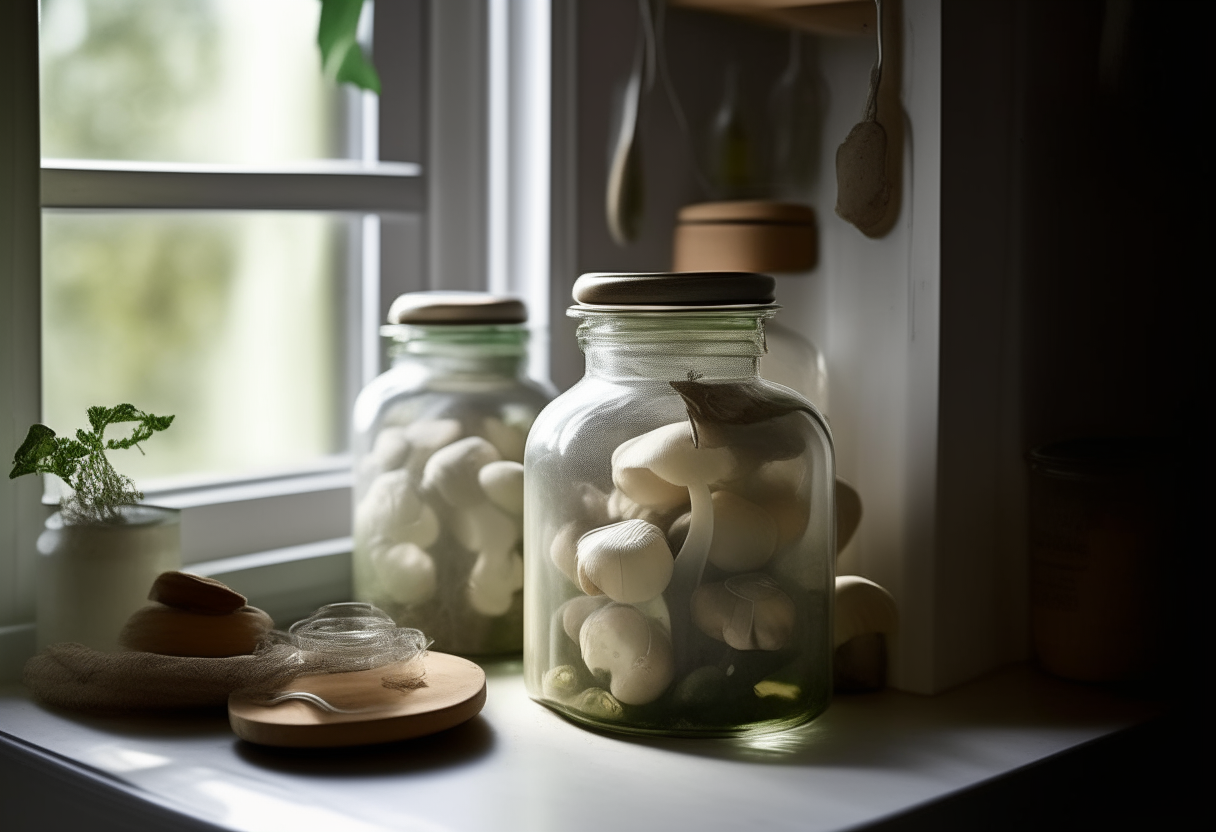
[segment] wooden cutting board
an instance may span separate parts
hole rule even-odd
[[[297,699],[267,706],[235,693],[230,697],[228,705],[230,726],[239,737],[255,744],[284,747],[337,747],[384,743],[427,735],[451,728],[476,716],[485,704],[486,682],[485,672],[472,661],[448,654],[429,652],[424,660],[426,664],[425,686],[404,691],[383,686],[381,679],[395,670],[392,666],[363,671],[298,677],[285,690],[313,693],[339,709],[361,711],[357,713],[331,713],[314,704]]]

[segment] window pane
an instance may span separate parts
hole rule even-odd
[[[57,432],[86,426],[86,407],[127,402],[152,413],[177,415],[172,429],[149,440],[146,457],[133,450],[115,452],[118,470],[137,479],[191,474],[235,475],[267,472],[305,465],[346,448],[347,401],[345,356],[351,356],[345,276],[355,220],[346,216],[267,212],[91,213],[47,211],[43,222],[43,418]]]
[[[41,58],[42,88],[42,153],[43,157],[217,163],[279,163],[345,156],[344,100],[357,100],[323,78],[316,41],[320,2],[311,0],[42,0]]]

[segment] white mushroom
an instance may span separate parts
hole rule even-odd
[[[424,603],[433,597],[437,588],[436,568],[432,557],[418,546],[411,543],[402,543],[388,547],[375,550],[372,554],[372,564],[380,584],[387,596],[398,603],[407,605]]]
[[[374,546],[409,542],[424,547],[431,545],[438,536],[439,529],[436,515],[421,498],[408,471],[400,469],[382,474],[374,480],[356,509],[354,524],[355,536],[362,544]]]
[[[707,584],[697,588],[692,600],[693,623],[704,633],[738,650],[780,650],[788,644],[793,634],[796,612],[794,603],[772,578],[762,573],[732,576],[723,583]]]
[[[524,470],[522,464],[507,459],[486,464],[478,473],[478,481],[482,489],[491,502],[516,517],[522,516],[524,503],[523,476]]]
[[[574,518],[560,528],[550,542],[549,554],[553,563],[578,587],[576,552],[577,541],[585,533],[610,522],[607,507],[608,497],[592,485],[585,483],[580,483],[574,487],[574,497],[567,510]]]
[[[542,676],[542,690],[545,697],[561,701],[569,698],[578,692],[579,678],[579,671],[572,665],[560,665],[549,670]]]
[[[676,595],[687,598],[700,580],[713,534],[713,510],[709,485],[730,477],[736,469],[736,460],[730,448],[699,448],[694,446],[691,425],[683,421],[661,427],[626,442],[617,448],[612,457],[613,484],[636,502],[660,508],[672,508],[683,504],[685,489],[691,505],[690,529],[676,560],[671,588]]]
[[[521,428],[507,423],[494,416],[487,416],[482,421],[482,433],[498,451],[503,459],[520,463],[523,462],[528,430],[526,426]]]
[[[772,557],[777,541],[777,524],[767,511],[754,503],[729,491],[719,490],[712,495],[714,515],[714,532],[708,555],[709,562],[727,572],[747,572],[759,570]]]
[[[577,542],[585,532],[584,525],[576,521],[571,521],[560,528],[550,543],[549,552],[551,560],[558,569],[577,586],[579,584],[577,570]]]
[[[777,527],[776,547],[781,548],[797,541],[804,533],[809,520],[810,508],[806,462],[800,456],[789,459],[766,462],[748,478],[739,490],[765,509],[775,522]]]
[[[893,635],[898,623],[898,613],[895,601],[889,592],[879,585],[860,576],[837,576],[835,586],[834,646],[839,647],[857,636],[875,633],[885,635]]]
[[[833,665],[836,689],[842,691],[858,691],[880,689],[886,685],[888,639],[895,633],[898,623],[897,609],[893,597],[881,586],[858,576],[850,575],[837,577],[835,594],[834,639],[835,652]]]
[[[575,486],[576,502],[575,510],[580,518],[588,524],[587,530],[605,524],[616,519],[633,519],[611,517],[608,508],[609,497],[597,488],[589,483],[582,483]]]
[[[572,641],[578,642],[581,629],[584,622],[591,614],[611,602],[609,598],[602,595],[596,596],[579,596],[566,601],[557,611],[562,625],[562,629]]]
[[[591,717],[606,720],[618,720],[624,715],[620,700],[601,688],[588,688],[580,694],[573,704],[574,708]]]
[[[604,594],[618,602],[630,604],[644,602],[659,595],[667,586],[673,573],[673,558],[662,531],[658,527],[641,520],[628,520],[588,532],[579,539],[576,550],[578,580],[583,591],[590,595]]]
[[[520,539],[521,529],[519,523],[496,506],[487,501],[453,513],[449,528],[459,544],[470,552],[486,552],[492,555],[502,555],[516,546]]]
[[[594,674],[608,674],[610,694],[619,702],[630,705],[643,705],[655,700],[665,691],[675,676],[672,646],[663,628],[632,606],[612,603],[589,615],[580,630],[580,645],[583,661]]]
[[[395,426],[386,426],[377,434],[372,447],[362,463],[373,476],[391,470],[403,467],[413,446],[406,428]]]
[[[405,464],[417,474],[421,472],[430,457],[438,450],[458,440],[462,433],[459,420],[454,419],[419,419],[412,422],[401,429],[403,438],[409,441],[411,447]]]
[[[606,506],[607,513],[611,521],[630,520],[643,520],[661,527],[669,525],[673,515],[682,510],[686,511],[688,503],[687,493],[683,491],[683,501],[674,508],[657,508],[638,503],[626,495],[620,489],[614,489],[607,499]]]
[[[510,610],[516,592],[523,587],[523,561],[518,552],[513,551],[503,555],[482,552],[474,563],[466,589],[466,594],[471,607],[483,616],[494,617],[504,615]]]
[[[467,437],[440,448],[428,460],[423,470],[422,485],[427,492],[439,494],[449,505],[458,508],[467,508],[482,502],[486,499],[478,480],[478,474],[484,466],[501,458],[500,454],[489,442],[479,437]]]

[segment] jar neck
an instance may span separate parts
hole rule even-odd
[[[382,327],[381,333],[393,339],[388,354],[394,367],[406,364],[422,367],[433,375],[468,378],[489,378],[514,379],[523,377],[526,369],[528,331],[521,325],[450,325],[434,326],[400,325]]]
[[[587,376],[614,380],[645,379],[665,381],[682,380],[692,377],[707,379],[744,379],[757,376],[759,360],[766,352],[763,322],[775,314],[776,308],[760,307],[743,310],[715,310],[668,312],[591,310],[573,306],[567,314],[580,320],[577,336],[580,348],[585,354]]]

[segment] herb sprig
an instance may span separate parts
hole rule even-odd
[[[120,404],[114,407],[91,406],[87,412],[92,431],[77,430],[74,438],[57,435],[50,427],[34,423],[15,455],[9,479],[29,474],[53,474],[66,482],[74,492],[61,502],[61,511],[69,523],[109,523],[122,522],[118,507],[138,503],[144,497],[130,478],[116,472],[105,451],[136,448],[143,452],[139,444],[172,424],[174,416],[158,416],[140,411],[130,404]],[[107,439],[103,435],[111,425],[130,422],[138,423],[126,438]]]

